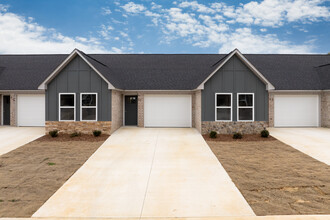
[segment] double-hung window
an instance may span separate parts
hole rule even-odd
[[[237,96],[237,115],[238,121],[254,121],[254,93],[238,93]]]
[[[97,98],[97,93],[81,93],[81,97],[80,98],[81,102],[80,111],[80,120],[83,121],[97,121]]]
[[[75,93],[60,93],[59,96],[59,121],[75,121],[76,118],[75,109],[76,98]]]
[[[215,96],[215,120],[218,121],[232,121],[232,94],[230,93],[216,93]]]

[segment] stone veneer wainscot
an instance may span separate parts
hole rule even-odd
[[[202,124],[202,134],[207,134],[211,132],[209,131],[215,131],[219,134],[232,134],[236,132],[239,132],[243,134],[259,134],[263,129],[268,127],[268,122],[264,121],[244,122],[239,122],[235,121],[231,122],[208,121],[203,121]]]
[[[70,134],[75,132],[79,132],[83,134],[92,134],[93,130],[98,130],[102,131],[103,134],[107,134],[110,135],[111,129],[111,121],[91,121],[93,122],[87,121],[46,121],[46,127],[45,125],[46,133],[47,135],[49,131],[56,130],[60,131],[59,132],[59,133],[63,133]]]

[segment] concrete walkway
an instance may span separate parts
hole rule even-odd
[[[254,216],[253,211],[233,183],[224,169],[213,154],[200,134],[194,129],[126,128],[120,129],[111,136],[67,182],[35,213],[32,217],[81,217],[90,218],[95,217],[130,218],[153,217],[204,217],[227,216]]]
[[[182,218],[161,218],[161,220],[328,220],[330,219],[330,215],[284,215],[280,216],[238,216],[232,217],[228,216],[218,217],[204,217],[198,218],[200,217],[194,218],[195,217]],[[159,220],[159,218],[0,218],[0,220],[61,220],[59,219],[68,220],[88,220],[92,219],[103,220]]]
[[[44,127],[16,127],[4,126],[0,126],[0,155],[2,155],[11,151],[36,139],[44,135],[45,135],[45,131]]]
[[[269,128],[270,134],[281,141],[306,154],[314,158],[315,159],[327,164],[330,165],[330,128]]]

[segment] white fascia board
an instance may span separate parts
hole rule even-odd
[[[257,69],[248,61],[238,49],[235,49],[235,50],[231,52],[227,58],[208,76],[197,88],[198,89],[204,89],[204,84],[223,66],[227,63],[229,59],[233,57],[235,54],[239,57],[241,61],[247,65],[253,73],[255,73],[257,77],[263,81],[266,85],[266,90],[274,90],[275,88]]]
[[[274,93],[319,93],[323,91],[327,91],[325,90],[273,90],[269,92]]]
[[[46,80],[39,85],[38,89],[43,90],[47,89],[47,84],[62,70],[70,63],[70,61],[78,55],[97,73],[103,80],[107,82],[108,86],[108,89],[115,89],[115,87],[90,63],[85,59],[77,49],[74,49],[68,57],[46,78]]]
[[[9,93],[24,94],[43,94],[46,92],[39,90],[0,90],[0,93]]]

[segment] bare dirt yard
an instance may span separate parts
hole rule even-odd
[[[268,141],[212,141],[206,138],[208,144],[233,181],[257,215],[283,215],[306,214],[330,214],[330,167],[273,138]]]
[[[108,137],[106,134],[99,137],[94,137],[90,135],[82,135],[78,137],[71,137],[68,135],[63,135],[53,138],[47,135],[6,154],[0,156],[0,217],[31,217],[34,212],[45,203],[48,198],[53,195],[76,170],[81,167],[84,163]]]

